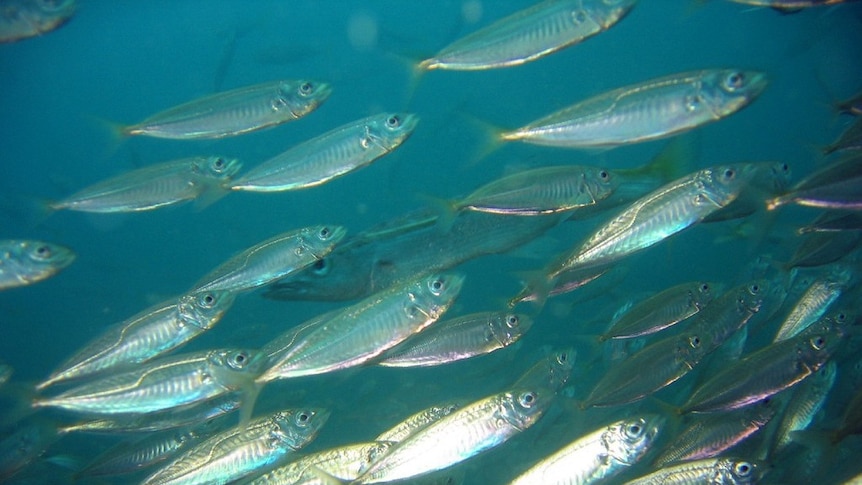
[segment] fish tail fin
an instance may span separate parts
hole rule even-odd
[[[506,129],[502,127],[459,108],[457,112],[471,124],[477,127],[483,135],[479,141],[477,149],[472,156],[468,159],[467,166],[473,167],[488,157],[502,146],[505,140],[504,135]]]
[[[95,124],[102,128],[107,135],[108,141],[104,154],[104,158],[109,158],[115,154],[130,135],[129,130],[129,126],[92,114],[84,115]]]
[[[700,136],[695,132],[673,138],[668,142],[663,147],[646,165],[632,169],[630,173],[657,178],[664,183],[672,181],[681,177],[691,170],[694,161],[700,158]]]
[[[425,74],[428,70],[423,67],[419,56],[415,56],[391,51],[384,51],[384,55],[404,67],[407,73],[408,77],[405,94],[405,105],[408,110],[415,98]]]
[[[21,226],[31,229],[38,227],[42,224],[58,209],[55,207],[56,201],[49,199],[30,196],[12,195],[0,195],[0,212],[4,213],[13,220],[19,221]]]
[[[438,229],[443,233],[448,232],[459,212],[456,200],[441,198],[429,194],[419,193],[416,196],[428,204],[438,216],[436,224]]]
[[[519,293],[509,300],[508,307],[513,308],[519,303],[529,301],[534,303],[536,307],[536,313],[541,312],[553,286],[553,282],[542,270],[534,271],[515,273],[524,284],[524,288]]]

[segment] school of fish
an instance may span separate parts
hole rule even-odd
[[[553,100],[557,108],[518,127],[496,128],[494,120],[475,120],[476,138],[487,138],[480,165],[509,147],[583,154],[588,163],[539,163],[490,178],[460,198],[446,198],[447,191],[417,185],[425,207],[394,212],[376,225],[356,230],[347,219],[290,227],[235,253],[186,286],[187,291],[129,311],[124,319],[88,332],[86,345],[43,358],[55,370],[36,383],[16,382],[11,363],[0,362],[0,392],[19,405],[0,420],[0,483],[283,484],[459,483],[564,484],[723,484],[862,483],[862,336],[859,329],[862,222],[862,95],[836,102],[836,114],[849,128],[812,157],[814,169],[795,174],[787,163],[774,160],[699,161],[692,148],[702,127],[721,124],[732,130],[738,112],[756,109],[774,81],[769,67],[705,64],[628,84],[604,80],[605,88],[581,99]],[[351,86],[299,76],[264,80],[162,107],[135,124],[111,126],[119,140],[143,136],[180,144],[202,139],[201,155],[149,163],[40,204],[43,217],[61,218],[63,210],[107,214],[152,212],[187,202],[195,206],[186,215],[205,214],[237,197],[267,199],[272,192],[312,191],[398,154],[425,130],[422,110],[381,111],[339,124],[255,164],[219,153],[219,141],[263,130],[287,130],[330,108]],[[515,70],[591,41],[594,36],[610,37],[639,11],[667,7],[635,0],[526,0],[521,10],[500,12],[486,1],[482,21],[429,58],[413,61],[404,78],[415,93],[430,76],[466,76],[455,71]],[[628,264],[638,261],[657,277],[674,277],[665,258],[680,258],[696,272],[698,260],[674,242],[713,229],[725,237],[750,240],[755,251],[733,262],[735,280],[675,279],[676,284],[626,293]],[[35,292],[81,258],[61,242],[23,239],[0,239],[0,291]],[[240,302],[290,306],[302,301],[317,305],[313,317],[262,331],[265,345],[249,346],[241,339],[202,339],[209,346],[181,348],[212,331]],[[0,41],[22,44],[88,13],[72,0],[0,0]],[[788,18],[819,10],[860,13],[850,0],[732,0]],[[664,144],[659,154],[633,168],[615,168],[604,153],[657,140]],[[500,275],[482,276],[469,265],[478,258],[510,252],[529,253],[517,263],[500,258]],[[485,308],[466,305],[458,297],[478,287],[492,288]],[[338,427],[354,420],[373,430],[362,439],[343,439]],[[428,385],[411,385],[410,374],[457,368]],[[555,339],[538,352],[524,352],[524,343],[546,329]],[[345,390],[337,403],[315,399],[316,386]],[[576,225],[575,235],[543,245],[548,233]],[[100,454],[64,445],[83,436]],[[392,404],[407,393],[424,405],[408,408]],[[580,312],[583,301],[604,301],[601,312]],[[788,225],[777,220],[787,210],[805,214]],[[387,392],[350,387],[367,379]],[[577,324],[550,327],[560,316]],[[467,360],[480,363],[474,372],[460,366]]]

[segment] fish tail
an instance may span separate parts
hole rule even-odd
[[[226,188],[222,186],[214,186],[206,189],[196,198],[193,205],[195,211],[201,211],[219,200],[232,191],[229,187]]]
[[[536,313],[539,313],[543,307],[553,287],[553,282],[542,270],[537,271],[524,272],[518,273],[518,277],[524,282],[524,287],[519,293],[509,300],[508,307],[513,308],[519,303],[527,301],[533,302],[536,306]]]
[[[506,138],[506,129],[459,108],[457,112],[472,124],[477,127],[483,136],[479,141],[477,149],[472,156],[468,159],[467,166],[474,166],[488,157],[502,146],[504,142],[513,138]]]
[[[242,397],[241,401],[242,405],[240,409],[239,427],[243,429],[247,427],[252,418],[255,404],[260,392],[263,387],[263,384],[259,384],[252,380],[242,387],[240,391]]]
[[[132,135],[130,132],[130,126],[126,125],[91,114],[86,115],[93,123],[101,127],[108,136],[108,141],[103,158],[109,158],[117,152],[126,139]]]
[[[433,210],[437,215],[437,220],[436,224],[438,229],[443,233],[448,232],[458,214],[457,202],[453,200],[442,198],[427,194],[422,193],[418,193],[417,197],[426,202]]]

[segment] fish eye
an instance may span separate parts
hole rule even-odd
[[[314,87],[312,83],[306,82],[302,84],[301,84],[299,88],[299,90],[300,94],[305,95],[311,94],[314,89]]]
[[[602,169],[599,173],[599,178],[603,180],[608,180],[609,178],[609,174],[607,171],[603,170]]]
[[[583,23],[586,19],[586,15],[583,10],[579,9],[572,11],[572,17],[573,21],[577,24]]]
[[[41,245],[36,247],[34,251],[35,256],[41,259],[46,259],[52,257],[52,252],[50,247],[46,245]]]
[[[745,77],[743,73],[739,72],[733,72],[728,74],[725,80],[724,85],[729,91],[733,91],[737,89],[742,88],[745,82]]]
[[[536,394],[533,392],[524,392],[519,396],[518,401],[521,407],[530,408],[535,404],[536,398]]]
[[[329,238],[331,234],[331,230],[327,227],[324,227],[319,231],[318,236],[320,239],[325,240]]]
[[[740,477],[745,477],[749,475],[752,471],[752,465],[747,462],[743,461],[734,464],[734,474]]]
[[[689,345],[693,348],[697,348],[700,346],[701,342],[700,338],[697,336],[693,336],[689,338]]]
[[[557,363],[562,365],[567,363],[568,359],[568,355],[564,352],[559,354],[556,357],[556,361]]]
[[[217,169],[218,170],[222,169],[225,165],[226,163],[224,159],[220,157],[214,159],[213,163],[213,167]]]
[[[630,422],[625,427],[625,434],[628,439],[637,439],[643,434],[644,428],[639,422]]]
[[[748,289],[750,294],[755,295],[757,295],[758,294],[760,290],[759,285],[755,284],[751,284]]]
[[[821,336],[815,336],[810,340],[810,344],[813,349],[817,351],[821,350],[825,347],[826,342],[825,338]]]
[[[734,169],[729,168],[725,170],[723,174],[723,178],[727,181],[732,181],[735,177],[736,173]]]
[[[213,293],[208,292],[203,295],[199,298],[199,302],[202,307],[207,308],[211,308],[215,304],[217,299]]]
[[[445,288],[445,284],[443,280],[438,278],[430,282],[428,286],[431,291],[434,295],[440,295]]]
[[[517,315],[507,315],[506,319],[506,323],[507,327],[512,328],[516,328],[519,324],[519,319]]]
[[[311,414],[308,412],[304,411],[300,411],[296,416],[295,421],[299,426],[303,426],[307,425],[311,418]]]
[[[836,323],[845,323],[847,318],[845,313],[841,312],[836,315],[835,318]]]
[[[392,128],[396,128],[400,126],[401,122],[400,117],[396,115],[394,115],[387,118],[386,123],[387,127]]]
[[[232,355],[229,363],[233,368],[240,369],[244,367],[247,362],[249,358],[247,352],[238,352]]]
[[[699,291],[703,293],[705,293],[709,292],[710,289],[709,284],[705,283],[702,283],[700,286]]]

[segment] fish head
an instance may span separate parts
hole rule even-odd
[[[293,449],[299,449],[316,437],[318,433],[328,419],[330,411],[319,408],[305,408],[280,411],[271,416],[271,432],[270,436],[275,444]]]
[[[737,295],[736,302],[737,308],[740,313],[757,313],[760,309],[765,298],[770,292],[769,284],[767,280],[759,279],[736,288]]]
[[[286,81],[280,82],[269,104],[274,112],[284,112],[286,116],[296,119],[307,115],[321,105],[331,95],[331,86],[323,82],[311,80],[301,80],[297,81]]]
[[[16,242],[11,252],[16,254],[9,260],[9,265],[20,265],[20,276],[30,282],[35,282],[55,274],[72,263],[76,258],[76,254],[70,249],[60,245],[36,240],[24,240]]]
[[[214,290],[206,290],[198,292],[184,295],[179,298],[177,308],[180,320],[187,325],[192,325],[203,330],[207,330],[213,327],[233,304],[236,295],[232,291]]]
[[[441,273],[432,275],[419,279],[414,285],[414,289],[408,293],[411,306],[435,320],[446,312],[460,292],[464,279],[463,275],[455,273]]]
[[[584,180],[585,190],[589,192],[594,203],[608,198],[620,185],[621,178],[615,173],[609,170],[602,168],[593,168],[584,173]]]
[[[331,225],[321,225],[302,229],[300,237],[301,241],[297,248],[297,252],[302,251],[310,251],[318,260],[328,254],[336,244],[342,240],[347,233],[347,229],[343,226]]]
[[[691,299],[691,304],[696,308],[701,309],[711,302],[714,295],[713,288],[715,288],[715,283],[703,281],[694,282],[689,290],[689,295]]]
[[[242,388],[252,382],[262,371],[267,361],[265,353],[256,350],[246,349],[223,349],[211,351],[208,357],[208,363],[209,375],[216,380],[227,390],[234,390]]]
[[[631,465],[638,461],[652,446],[664,420],[659,415],[645,415],[611,424],[602,436],[602,440],[610,456],[621,463]]]
[[[704,170],[700,174],[700,181],[703,185],[698,194],[700,200],[696,203],[713,204],[719,207],[725,207],[738,198],[740,194],[749,184],[757,172],[758,166],[753,163],[739,163],[712,167]]]
[[[500,417],[512,426],[520,430],[528,428],[538,420],[549,406],[554,393],[550,390],[541,388],[527,389],[522,388],[505,393],[501,402]]]
[[[844,331],[836,327],[831,327],[827,331],[801,335],[801,339],[796,349],[796,355],[799,363],[811,369],[812,373],[820,369],[836,351],[839,346],[843,343]]]
[[[716,466],[716,473],[712,483],[741,484],[757,483],[765,470],[763,466],[755,462],[733,458],[728,458],[720,461]]]
[[[504,346],[508,345],[518,340],[532,325],[533,320],[528,315],[512,313],[501,313],[495,315],[489,322],[487,333],[485,337],[488,342],[497,342]]]
[[[598,2],[578,2],[581,4],[578,10],[584,10],[586,14],[605,29],[609,28],[620,20],[630,12],[637,2],[637,0],[602,0]]]
[[[213,156],[193,160],[193,172],[208,178],[223,181],[232,179],[238,173],[242,166],[241,162],[237,159],[233,159],[219,156]]]
[[[417,115],[409,113],[390,113],[369,118],[366,124],[366,136],[365,143],[377,145],[386,152],[393,150],[406,140],[412,133],[420,120]]]
[[[734,69],[709,71],[704,75],[700,89],[699,98],[710,110],[716,119],[725,117],[741,109],[749,104],[761,94],[766,87],[768,83],[765,73],[754,71],[749,71]]]

